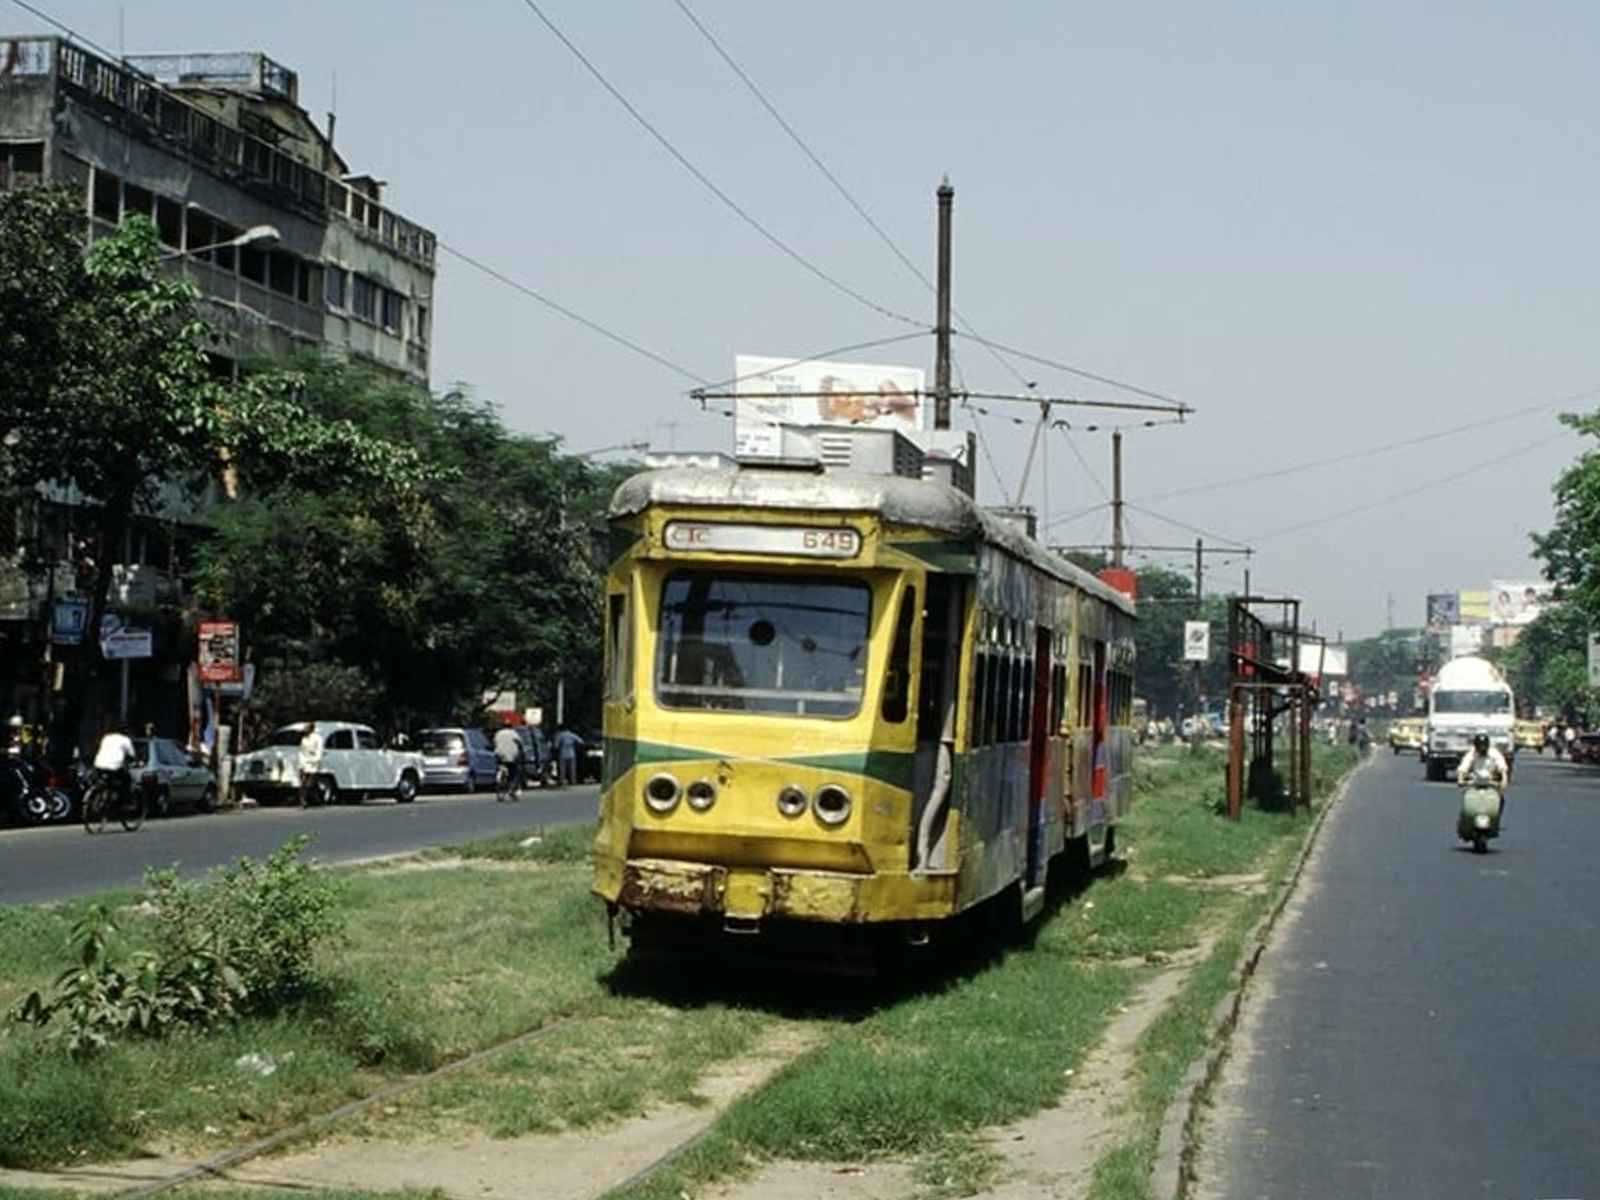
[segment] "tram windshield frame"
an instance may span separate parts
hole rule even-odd
[[[865,698],[872,611],[872,587],[861,577],[787,574],[697,569],[675,571],[663,581],[654,680],[654,698],[664,709],[846,719],[857,716]]]

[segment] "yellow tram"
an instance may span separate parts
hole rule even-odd
[[[674,468],[644,472],[623,483],[613,498],[605,606],[605,756],[593,889],[626,924],[638,949],[737,938],[868,949],[879,934],[920,944],[965,911],[992,900],[1023,920],[1040,911],[1050,862],[1067,854],[1091,866],[1113,851],[1116,825],[1130,804],[1133,603],[943,483],[912,478],[747,466],[733,469]]]

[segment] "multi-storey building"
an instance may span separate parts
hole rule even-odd
[[[104,233],[134,213],[152,218],[173,255],[171,267],[197,282],[225,339],[224,353],[237,360],[314,346],[376,364],[426,384],[435,274],[435,236],[383,205],[383,182],[369,175],[352,174],[330,139],[298,104],[298,76],[262,53],[146,55],[113,63],[61,38],[0,38],[0,189],[39,181],[62,183],[80,190],[93,231]],[[262,226],[277,234],[238,248],[220,245]]]
[[[435,236],[385,206],[381,180],[352,172],[330,138],[299,105],[297,74],[260,53],[148,55],[114,62],[56,37],[0,37],[0,190],[42,183],[66,184],[81,194],[90,237],[103,236],[135,213],[152,218],[169,253],[167,268],[192,280],[200,289],[207,316],[220,332],[217,370],[232,373],[242,361],[313,349],[372,364],[427,386],[435,277]],[[57,488],[41,486],[22,506],[0,496],[0,702],[42,714],[46,624],[52,604],[78,590],[75,500]],[[170,625],[199,514],[177,510],[135,520],[128,546],[94,549],[116,563],[112,604],[134,622]],[[151,697],[176,680],[175,648],[158,635],[155,661],[138,665],[133,686]],[[151,716],[136,694],[134,711]]]

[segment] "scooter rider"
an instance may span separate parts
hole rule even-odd
[[[1474,771],[1481,767],[1486,768],[1501,797],[1501,817],[1502,823],[1506,804],[1505,793],[1510,781],[1510,769],[1505,758],[1498,749],[1491,746],[1488,734],[1474,735],[1471,752],[1464,756],[1457,770],[1457,784],[1465,788],[1472,780]]]

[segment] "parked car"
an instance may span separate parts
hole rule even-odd
[[[424,786],[434,788],[468,791],[493,789],[498,766],[492,743],[480,729],[455,727],[425,729],[416,734],[412,742],[425,761]]]
[[[136,757],[132,775],[139,785],[148,789],[151,815],[167,817],[178,807],[188,807],[200,812],[211,812],[216,808],[217,788],[215,776],[199,754],[191,754],[173,740],[162,738],[134,738]]]
[[[338,721],[316,721],[315,726],[323,741],[323,755],[314,790],[315,801],[324,804],[343,802],[357,803],[369,796],[388,795],[405,804],[414,800],[421,786],[426,766],[422,755],[411,751],[384,748],[373,730],[368,726]],[[282,727],[271,735],[265,748],[233,758],[233,786],[243,795],[260,800],[295,800],[299,787],[299,744],[309,724],[302,722]]]

